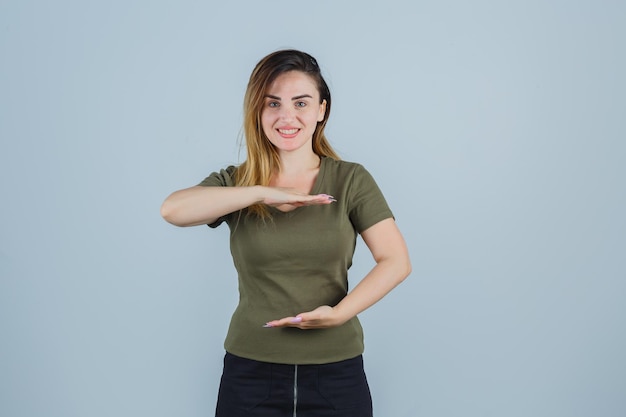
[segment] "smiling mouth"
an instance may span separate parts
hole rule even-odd
[[[293,129],[278,129],[279,133],[286,135],[292,135],[298,132],[300,130],[295,128]]]

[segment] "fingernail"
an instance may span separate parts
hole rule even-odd
[[[302,322],[302,318],[301,317],[297,317],[293,319],[292,318],[291,323],[298,323]]]
[[[264,328],[270,328],[274,327],[269,323],[265,323],[267,324],[263,325]]]

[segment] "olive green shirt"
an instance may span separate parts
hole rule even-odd
[[[359,356],[364,350],[362,326],[356,316],[341,326],[327,329],[304,330],[293,328],[263,328],[266,322],[310,311],[322,305],[336,306],[348,292],[348,270],[351,265],[356,243],[357,234],[393,215],[372,176],[361,165],[322,157],[320,170],[310,194],[330,194],[338,200],[328,205],[305,206],[286,213],[269,206],[272,219],[264,221],[248,214],[246,209],[228,214],[209,226],[216,227],[225,221],[230,229],[230,244],[234,265],[238,273],[239,303],[232,317],[225,343],[225,350],[238,356],[265,362],[296,364],[315,364],[335,362]],[[234,186],[235,167],[231,166],[206,178],[200,186]]]

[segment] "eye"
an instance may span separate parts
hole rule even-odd
[[[306,107],[307,103],[303,101],[297,101],[296,103],[295,101],[295,106],[298,107]]]
[[[280,103],[276,101],[269,101],[267,104],[268,107],[272,108],[276,108],[280,106]]]

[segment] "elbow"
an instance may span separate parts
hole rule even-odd
[[[182,223],[177,215],[176,205],[172,203],[169,199],[166,199],[161,206],[160,210],[160,214],[163,219],[169,223],[173,225],[181,227],[186,225]]]
[[[380,265],[388,265],[386,266],[388,273],[388,275],[393,282],[394,287],[400,284],[409,276],[412,271],[412,267],[408,256],[395,256],[382,261],[376,262]]]
[[[380,266],[384,266],[390,279],[394,282],[394,286],[396,286],[403,282],[412,272],[412,267],[408,253],[394,253],[396,254],[391,254],[387,257],[379,259],[375,262]]]
[[[169,200],[165,200],[161,206],[160,210],[160,214],[163,219],[169,223],[174,224],[174,218],[172,205],[167,201]]]
[[[168,197],[161,205],[160,212],[161,217],[167,222],[175,226],[182,227],[189,227],[198,225],[209,224],[215,221],[215,219],[201,217],[188,207],[189,203]]]
[[[399,268],[399,272],[400,282],[404,281],[411,273],[412,271],[412,266],[409,258],[407,255],[400,263]]]
[[[402,282],[410,275],[412,271],[412,267],[408,251],[403,253],[396,255],[395,260],[395,267],[396,275],[398,282],[398,284]]]

